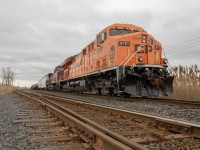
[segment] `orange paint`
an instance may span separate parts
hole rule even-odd
[[[152,36],[146,31],[140,27],[134,25],[128,24],[114,24],[107,27],[98,34],[97,33],[96,39],[89,44],[85,47],[84,47],[80,53],[65,60],[60,66],[64,67],[64,72],[62,76],[65,80],[71,79],[86,75],[92,73],[96,71],[114,67],[117,66],[131,66],[137,64],[144,64],[163,65],[164,67],[163,60],[161,57],[162,53],[162,47],[160,43]],[[120,35],[110,35],[110,32],[120,32]],[[129,31],[129,30],[133,33],[123,34],[124,30]],[[139,58],[143,60],[140,63]],[[98,39],[100,43],[98,45]]]

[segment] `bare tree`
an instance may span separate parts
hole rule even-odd
[[[5,84],[6,78],[6,68],[4,66],[1,70],[2,83],[2,85]]]
[[[11,79],[10,83],[12,86],[15,79],[15,71],[12,71],[11,74]]]
[[[11,69],[13,68],[10,67],[3,67],[1,70],[2,84],[9,85],[13,85],[13,84],[15,77],[15,71]]]

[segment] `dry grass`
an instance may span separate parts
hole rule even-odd
[[[174,86],[174,91],[170,98],[182,99],[195,100],[200,100],[200,71],[197,65],[193,65],[189,67],[186,66],[186,67],[180,65],[178,66],[172,67],[172,71],[175,76],[174,79],[173,88]]]
[[[0,85],[0,93],[9,92],[13,92],[19,89],[20,88],[12,86],[4,85]]]

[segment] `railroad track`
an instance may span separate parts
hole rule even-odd
[[[168,100],[151,99],[133,98],[124,98],[116,97],[100,96],[83,94],[79,94],[75,95],[74,93],[52,92],[48,91],[32,91],[30,92],[35,92],[39,94],[43,93],[44,94],[60,97],[64,98],[68,98],[80,101],[102,105],[109,106],[126,110],[135,111],[141,112],[149,114],[156,115],[169,118],[173,118],[185,121],[189,121],[193,122],[198,123],[200,122],[200,107],[199,102],[195,103],[192,102],[194,101],[186,102],[182,102],[178,100],[175,100],[173,104],[170,99],[170,103]]]
[[[83,140],[94,149],[162,149],[166,148],[168,149],[187,148],[194,149],[200,148],[200,125],[194,124],[193,123],[180,121],[153,116],[136,112],[132,112],[104,106],[77,101],[56,96],[49,95],[45,94],[39,94],[28,92],[30,93],[18,93],[29,98],[36,100],[46,106],[49,111],[57,116],[57,117],[70,124],[74,124],[72,128],[77,135],[81,133],[84,135],[79,137]],[[186,141],[188,145],[185,145]]]
[[[84,97],[95,97],[104,99],[108,99],[109,97],[109,100],[119,101],[132,102],[154,102],[173,104],[184,105],[188,105],[196,107],[199,107],[200,105],[200,101],[196,100],[191,100],[179,99],[175,99],[159,98],[150,98],[134,97],[125,97],[113,96],[99,95],[88,93],[67,93],[67,95],[83,96],[84,94]],[[36,92],[41,93],[41,92],[53,95],[54,94],[63,94],[63,97],[65,93],[58,91],[42,91],[34,90],[34,92]]]
[[[31,147],[37,148],[39,150],[44,150],[61,149],[65,148],[66,149],[83,149],[87,150],[90,146],[82,140],[71,130],[70,131],[70,126],[68,125],[57,117],[55,115],[51,114],[46,110],[38,103],[32,100],[28,99],[23,99],[19,101],[21,102],[19,103],[23,103],[21,110],[16,116],[14,121],[13,122],[14,124],[19,123],[17,124],[21,123],[23,127],[24,125],[26,130],[30,136],[30,143]],[[46,148],[46,143],[49,142],[51,146],[52,147]]]

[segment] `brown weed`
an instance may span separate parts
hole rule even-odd
[[[169,97],[172,98],[179,99],[196,100],[200,100],[200,71],[197,65],[195,64],[196,65],[188,66],[183,66],[181,65],[173,67],[171,69],[175,77],[174,78],[173,86],[174,90],[173,94]]]

